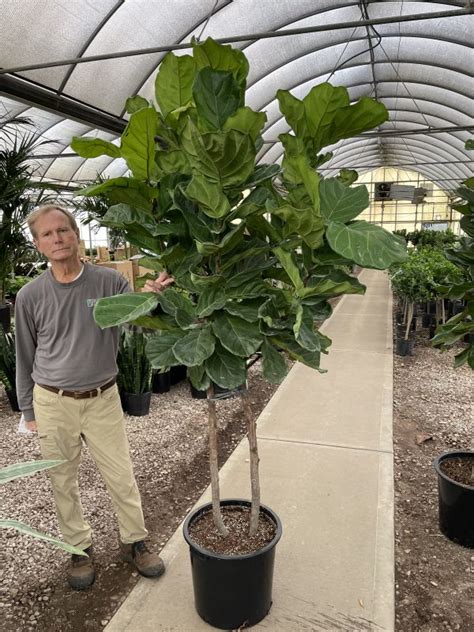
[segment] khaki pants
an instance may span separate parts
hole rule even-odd
[[[148,533],[145,527],[140,498],[131,463],[122,410],[117,385],[113,386],[93,398],[77,400],[54,393],[35,385],[33,393],[34,407],[42,454],[45,459],[59,459],[68,461],[49,470],[60,528],[66,542],[83,550],[92,544],[91,529],[84,517],[79,495],[78,473],[83,437],[104,479],[117,515],[121,541],[128,544],[144,539]]]

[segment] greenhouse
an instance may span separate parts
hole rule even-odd
[[[473,4],[471,0],[101,0],[1,0],[2,38],[0,69],[0,447],[1,516],[0,618],[4,632],[117,632],[267,629],[277,632],[330,631],[442,632],[474,630],[474,418],[472,406],[474,355],[474,237]]]

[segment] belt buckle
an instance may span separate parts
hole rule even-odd
[[[73,391],[73,397],[76,401],[76,399],[80,399],[81,392],[77,391]]]

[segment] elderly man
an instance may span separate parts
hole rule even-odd
[[[147,536],[138,488],[134,477],[116,380],[118,335],[117,328],[101,330],[94,321],[92,312],[95,303],[100,298],[131,291],[126,281],[117,271],[81,262],[79,255],[79,231],[73,215],[61,207],[50,205],[39,208],[30,215],[28,222],[36,247],[50,262],[50,268],[23,288],[17,296],[15,318],[17,349],[17,389],[19,404],[29,429],[38,433],[44,459],[60,459],[66,461],[50,471],[59,525],[65,541],[85,551],[88,556],[72,555],[68,578],[71,588],[80,590],[91,586],[95,578],[92,555],[92,531],[84,517],[79,495],[78,474],[82,443],[86,443],[106,483],[119,523],[122,558],[129,562],[145,577],[159,577],[164,571],[164,564],[159,556],[149,550],[145,542]],[[163,272],[157,281],[147,287],[158,292],[174,281]]]

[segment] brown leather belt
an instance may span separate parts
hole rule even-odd
[[[40,387],[51,392],[57,393],[61,393],[62,396],[70,397],[76,399],[84,399],[96,397],[99,393],[104,391],[108,389],[113,386],[117,382],[115,377],[110,380],[110,381],[99,387],[86,391],[70,391],[64,390],[48,385],[38,384]]]

